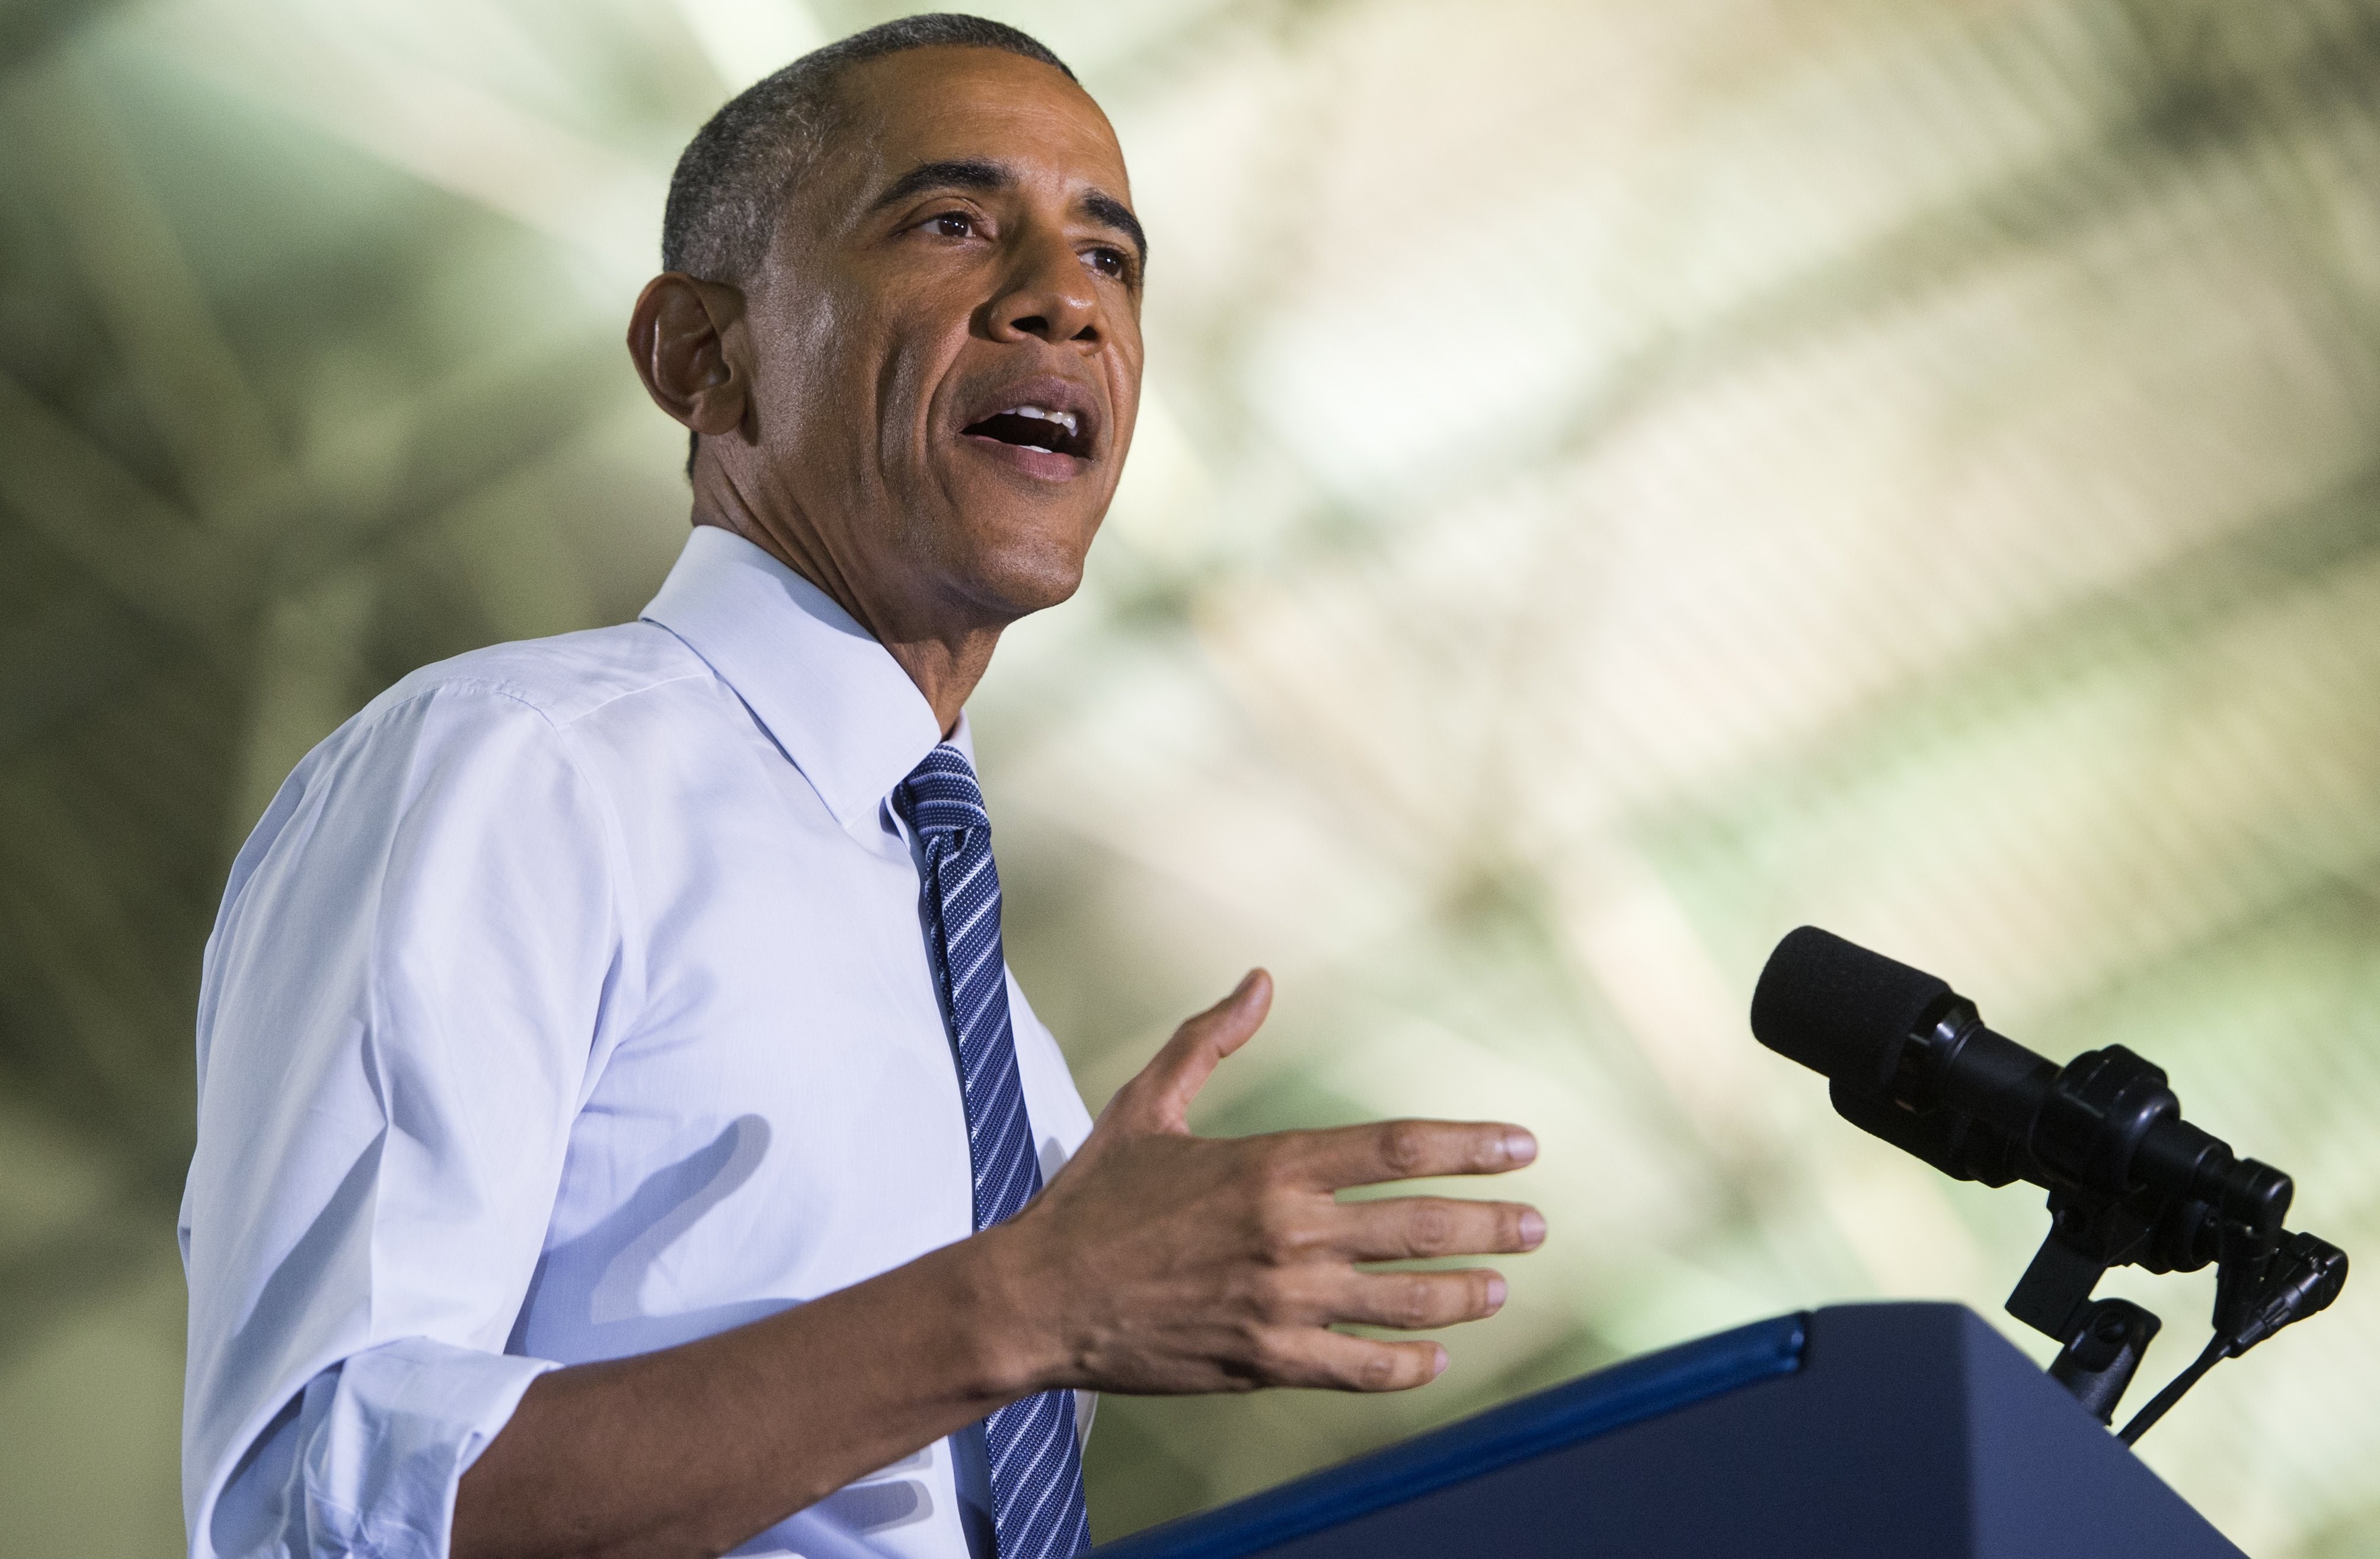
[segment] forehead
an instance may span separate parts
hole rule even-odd
[[[854,195],[880,187],[924,162],[984,158],[1010,164],[1028,182],[1045,181],[1071,189],[1091,185],[1121,199],[1129,197],[1123,154],[1103,112],[1081,87],[1053,67],[992,48],[940,46],[907,51],[855,65],[836,82],[839,107],[849,122],[826,160],[845,163],[841,180]]]

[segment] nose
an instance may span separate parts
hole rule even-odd
[[[1073,343],[1096,347],[1102,339],[1099,297],[1091,275],[1062,234],[1030,235],[1017,249],[1000,292],[987,306],[986,331],[996,341],[1017,341],[1030,336],[1053,346]]]

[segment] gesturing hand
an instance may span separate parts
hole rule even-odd
[[[1114,1096],[1079,1152],[1017,1218],[993,1231],[1027,1289],[1039,1356],[1027,1370],[1041,1384],[1143,1394],[1196,1393],[1292,1384],[1379,1392],[1424,1384],[1444,1369],[1445,1353],[1435,1342],[1378,1342],[1329,1330],[1340,1321],[1418,1330],[1486,1317],[1502,1305],[1504,1280],[1492,1271],[1366,1273],[1357,1262],[1529,1250],[1543,1240],[1543,1219],[1523,1204],[1415,1197],[1339,1203],[1339,1188],[1425,1176],[1503,1173],[1532,1162],[1536,1139],[1517,1126],[1410,1120],[1229,1139],[1191,1136],[1186,1111],[1215,1066],[1254,1034],[1270,1005],[1270,978],[1257,970],[1220,1004],[1185,1022],[1146,1068]]]

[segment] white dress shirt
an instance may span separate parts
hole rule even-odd
[[[955,1061],[929,967],[913,848],[887,798],[941,737],[931,708],[891,655],[822,593],[742,538],[700,527],[639,623],[472,652],[404,678],[321,745],[294,771],[237,858],[206,956],[198,1025],[199,1137],[179,1224],[191,1300],[184,1438],[185,1506],[193,1559],[260,1555],[443,1556],[457,1480],[543,1370],[679,1345],[847,1286],[971,1233],[970,1165]],[[965,1436],[939,1443],[792,1516],[737,1553],[960,1559]],[[1018,1064],[1046,1174],[1078,1146],[1091,1124],[1056,1045],[1010,980]]]

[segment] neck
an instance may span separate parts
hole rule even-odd
[[[710,461],[698,467],[693,523],[723,529],[754,543],[828,595],[884,647],[926,698],[945,738],[954,731],[964,705],[988,667],[1002,627],[922,606],[911,592],[876,588],[857,570],[841,566],[812,526],[798,518],[792,520],[774,518],[754,505]]]

